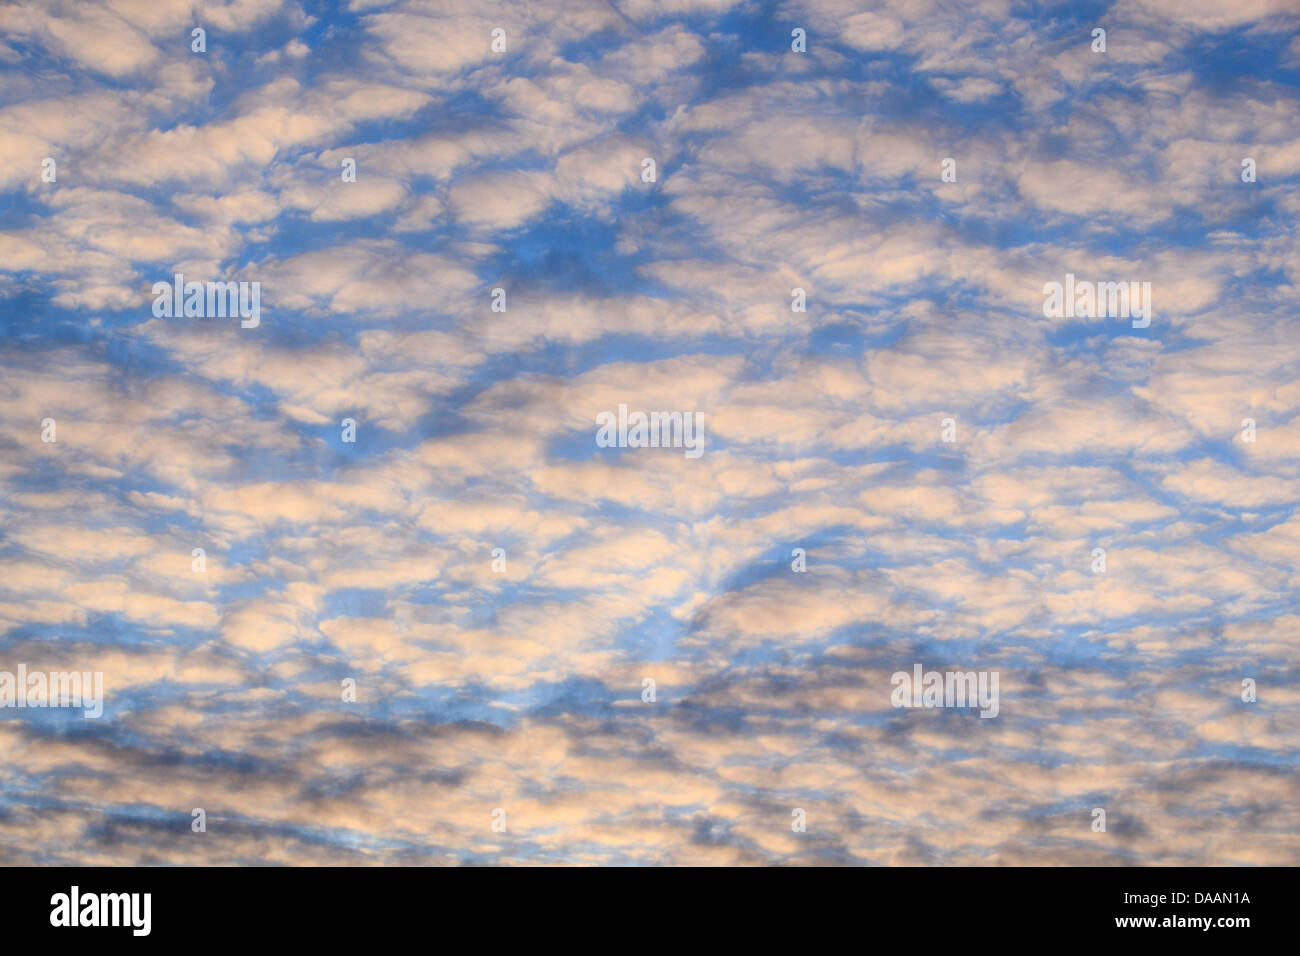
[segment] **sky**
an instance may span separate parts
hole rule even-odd
[[[0,863],[123,865],[1294,865],[1300,862],[1300,307],[1300,7],[1295,0],[1048,2],[625,0],[370,2],[108,0],[0,5],[0,671],[102,673],[104,710],[0,706]],[[894,673],[996,674],[999,708],[894,706]],[[597,442],[599,417],[619,409],[691,415],[704,450]],[[1149,323],[1103,309],[1058,315],[1045,304],[1053,281],[1149,289]],[[240,283],[260,304],[246,314],[168,314],[175,274],[188,281]]]

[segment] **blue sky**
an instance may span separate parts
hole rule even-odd
[[[828,864],[1295,864],[1300,855],[1296,790],[1300,431],[1296,279],[1300,268],[1300,15],[1288,0],[1131,0],[1109,3],[737,2],[295,2],[6,4],[0,31],[0,670],[102,671],[105,713],[0,707],[0,861],[13,863]],[[999,674],[1000,712],[892,707],[891,675],[914,667]],[[1150,283],[1151,322],[1045,316],[1043,287],[1070,274],[1088,282]],[[701,415],[706,449],[597,447],[597,416],[619,408]],[[258,283],[260,319],[155,316],[153,287],[179,273],[191,281]]]

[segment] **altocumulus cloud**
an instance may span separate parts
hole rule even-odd
[[[1034,17],[1006,4],[795,2],[358,2],[328,13],[289,2],[7,4],[0,85],[0,672],[103,673],[103,717],[61,707],[0,708],[0,860],[12,863],[1298,863],[1300,400],[1296,291],[1300,270],[1300,17],[1286,0],[1233,4],[1124,0],[1104,9],[1054,3]],[[891,675],[924,671],[998,674],[996,718],[963,707],[891,707]],[[195,282],[258,283],[260,322],[184,307],[156,317],[150,288],[179,274]],[[597,422],[619,410],[707,423],[699,457],[649,441],[597,444]],[[1045,311],[1045,287],[1066,278],[1149,287],[1147,327],[1096,301]]]

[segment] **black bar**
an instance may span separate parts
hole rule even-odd
[[[623,868],[611,873],[574,868],[558,872],[495,872],[498,868],[382,868],[12,868],[1,870],[0,918],[7,942],[105,941],[221,944],[251,941],[331,945],[401,945],[415,937],[439,946],[452,946],[451,929],[491,938],[495,948],[504,933],[535,947],[557,929],[569,943],[659,948],[701,922],[703,933],[765,942],[773,933],[847,933],[864,941],[948,945],[964,941],[1127,941],[1142,945],[1197,942],[1226,947],[1285,931],[1283,908],[1294,873],[1276,868],[857,868],[712,871]],[[119,926],[51,926],[59,894],[69,897],[75,884],[84,915],[90,916],[88,894],[149,894],[149,935],[134,935],[143,923],[143,895],[136,911],[119,898],[109,904],[123,908]],[[1147,925],[1118,925],[1125,920],[1154,921]]]

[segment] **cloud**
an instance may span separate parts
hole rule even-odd
[[[1225,4],[1128,0],[1106,11],[1107,53],[1091,50],[1090,23],[989,0],[954,8],[921,0],[783,2],[758,19],[735,2],[357,2],[340,14],[272,0],[109,2],[14,7],[0,95],[0,316],[0,665],[103,672],[106,710],[90,734],[67,712],[0,713],[6,780],[0,860],[20,864],[1288,865],[1300,858],[1295,762],[1300,356],[1295,340],[1299,154],[1293,9],[1273,0]],[[915,667],[999,674],[999,714],[891,706],[892,674]],[[1152,322],[1136,329],[1124,316],[1044,317],[1042,288],[1065,277],[1152,283]],[[261,323],[151,314],[154,281],[259,282]],[[619,409],[700,415],[705,450],[597,445],[597,415]],[[221,841],[175,841],[196,805],[221,827]],[[1098,805],[1114,824],[1102,841],[1089,824]],[[205,54],[188,48],[195,24],[208,30]]]

